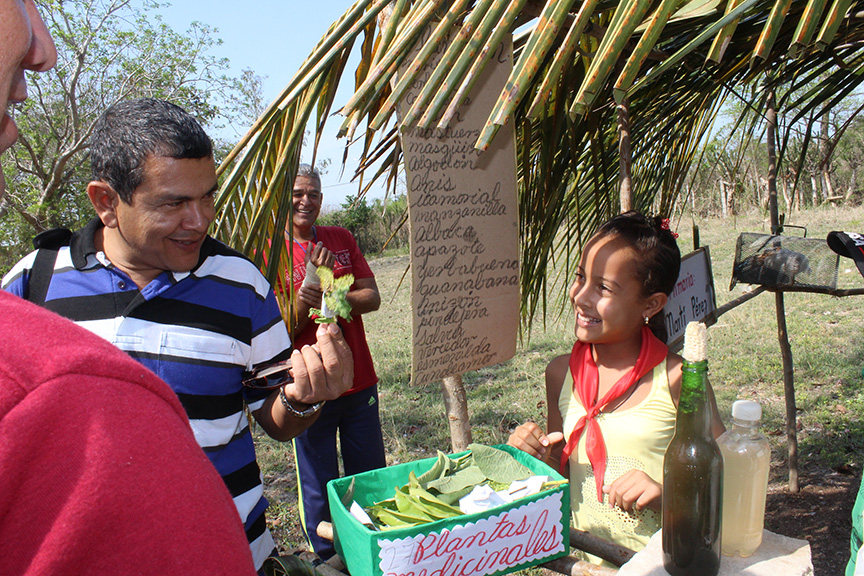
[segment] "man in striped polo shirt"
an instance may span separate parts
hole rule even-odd
[[[3,279],[3,289],[26,298],[34,291],[45,307],[71,319],[121,348],[168,383],[183,403],[197,441],[226,483],[242,519],[257,570],[275,546],[265,523],[266,502],[244,404],[268,434],[281,442],[291,439],[315,420],[322,402],[337,398],[352,386],[353,364],[350,350],[337,328],[320,328],[316,345],[293,351],[270,284],[249,260],[206,234],[215,216],[214,201],[217,185],[211,141],[197,121],[179,107],[161,100],[141,99],[112,105],[97,121],[90,141],[93,178],[86,190],[97,215],[87,226],[52,246],[35,251],[20,261]],[[242,387],[241,381],[253,370],[291,358],[295,381],[273,390],[257,391]],[[45,267],[45,254],[51,254],[52,267]]]

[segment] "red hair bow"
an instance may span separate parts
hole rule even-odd
[[[671,234],[673,238],[677,239],[678,238],[678,234],[670,230],[670,219],[668,218],[663,218],[665,219],[661,219],[660,227],[664,230],[670,231]]]

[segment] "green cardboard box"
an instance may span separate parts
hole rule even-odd
[[[392,497],[396,488],[407,483],[412,470],[418,476],[432,467],[437,458],[429,458],[330,481],[327,486],[336,549],[345,562],[352,576],[446,576],[454,574],[473,576],[507,574],[569,554],[569,485],[565,484],[479,513],[463,515],[411,527],[380,531],[370,530],[351,515],[340,500],[354,480],[354,499],[362,508]],[[547,475],[558,481],[564,478],[550,467],[527,454],[509,446],[495,446],[507,451],[536,475]]]

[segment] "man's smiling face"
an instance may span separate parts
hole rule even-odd
[[[131,204],[124,203],[104,182],[90,185],[108,191],[94,205],[106,226],[104,250],[110,261],[130,276],[141,287],[164,271],[181,272],[189,271],[197,265],[202,244],[215,215],[214,201],[217,188],[214,159],[210,157],[198,159],[176,159],[150,155],[145,161],[143,182],[134,191]]]
[[[297,176],[294,183],[292,200],[293,204],[293,223],[295,228],[295,232],[308,232],[314,224],[318,217],[322,206],[322,197],[320,180],[314,177],[302,176]]]
[[[45,71],[56,65],[56,51],[53,41],[32,0],[0,0],[0,37],[2,44],[0,51],[0,155],[18,139],[18,130],[7,109],[11,104],[24,101],[27,96],[27,89],[23,70]],[[5,182],[0,171],[0,198],[5,190]]]

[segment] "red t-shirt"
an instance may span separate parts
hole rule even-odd
[[[372,278],[374,275],[358,246],[351,232],[344,228],[332,226],[314,226],[315,241],[310,242],[293,241],[293,258],[294,264],[292,281],[295,290],[299,289],[306,275],[305,253],[319,241],[335,255],[334,276],[338,278],[346,274],[353,274],[355,279]],[[365,331],[361,315],[352,315],[350,323],[340,318],[339,323],[347,343],[353,352],[355,371],[353,386],[346,394],[354,393],[376,384],[378,380],[365,336]],[[317,324],[311,321],[301,333],[294,336],[294,347],[298,349],[307,344],[315,344]]]

